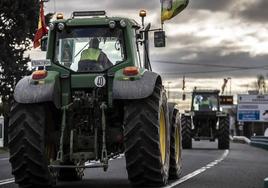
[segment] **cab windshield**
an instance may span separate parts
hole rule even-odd
[[[212,94],[195,94],[193,98],[193,110],[196,111],[217,111],[218,109],[218,101],[217,96],[216,96]]]
[[[117,28],[113,29],[106,27],[92,27],[90,28],[68,28],[61,32],[57,32],[57,36],[55,54],[55,62],[56,62],[76,72],[96,72],[103,71],[109,68],[114,65],[124,61],[126,57],[124,47],[123,33],[122,29]]]

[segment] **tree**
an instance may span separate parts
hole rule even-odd
[[[35,31],[37,27],[39,12],[39,0],[25,0],[21,1],[17,0],[0,0],[0,49],[1,53],[0,58],[0,95],[2,98],[3,103],[10,102],[12,95],[13,89],[16,83],[25,75],[29,73],[27,69],[27,64],[29,61],[29,57],[24,56],[25,51],[30,49],[31,42],[34,36]]]
[[[11,101],[12,101],[13,91],[16,84],[21,78],[29,73],[27,63],[31,60],[24,55],[26,51],[30,49],[31,42],[34,36],[37,26],[38,22],[39,10],[39,0],[0,0],[0,96],[2,100],[3,106],[4,116],[8,117],[9,110]]]

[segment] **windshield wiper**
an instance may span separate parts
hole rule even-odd
[[[89,42],[76,54],[74,58],[76,58],[87,46],[88,44],[89,46]]]

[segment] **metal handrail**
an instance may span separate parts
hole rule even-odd
[[[251,137],[251,143],[250,143],[251,145],[265,149],[267,149],[268,151],[268,137],[262,136],[255,136]]]

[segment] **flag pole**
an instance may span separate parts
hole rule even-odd
[[[160,20],[161,18],[161,29],[163,30],[164,21],[162,19],[163,8],[163,4],[164,0],[160,0],[161,2],[161,12],[160,16],[161,14]]]

